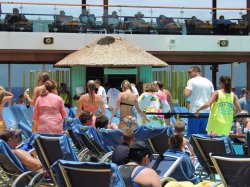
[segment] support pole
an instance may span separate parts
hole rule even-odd
[[[217,16],[217,11],[218,10],[214,9],[212,11],[212,22],[214,22],[216,20]],[[217,8],[217,0],[212,0],[212,8]]]
[[[246,70],[247,68],[247,90],[250,90],[250,62],[247,62],[246,66],[247,66]]]
[[[231,87],[234,88],[235,86],[235,84],[234,81],[235,83],[234,78],[234,63],[232,63],[231,66]]]
[[[104,19],[103,19],[105,27],[107,24],[108,26],[108,6],[104,6],[103,9],[103,13]],[[108,0],[104,0],[103,3],[104,5],[108,5]]]
[[[86,6],[82,6],[82,13],[83,15],[86,9]],[[82,0],[82,4],[86,4],[86,0]]]
[[[218,66],[219,65],[215,64],[211,66],[210,69],[211,71],[212,69],[212,82],[214,86],[214,89],[218,88],[217,87],[217,78]]]
[[[247,9],[248,7],[247,14],[247,20],[249,24],[250,22],[250,8],[249,10],[250,6],[250,0],[247,0]],[[248,25],[248,33],[250,33],[250,28]]]

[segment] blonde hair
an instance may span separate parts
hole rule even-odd
[[[153,82],[148,82],[150,83],[146,83],[145,88],[145,92],[158,92],[159,88],[157,84]]]
[[[42,80],[43,84],[44,83],[49,80],[49,75],[45,72],[40,72],[38,75],[38,80]]]
[[[92,102],[90,103],[95,103],[95,96],[96,82],[93,80],[89,80],[87,83],[87,87],[89,92],[88,92],[90,99]]]
[[[131,93],[132,92],[132,88],[131,84],[128,80],[124,80],[121,85],[121,88],[125,90],[130,89]]]

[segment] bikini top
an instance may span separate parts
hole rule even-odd
[[[133,106],[131,107],[135,106],[132,104],[121,102],[120,102],[120,106],[121,105]]]

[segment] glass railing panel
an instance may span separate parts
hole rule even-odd
[[[214,21],[214,34],[221,35],[248,35],[248,25],[246,13],[245,11],[233,10],[218,10],[217,13],[217,17]]]
[[[52,5],[16,4],[2,4],[2,9],[0,29],[2,31],[55,32],[86,33],[108,33],[143,34],[192,34],[196,35],[203,34],[205,35],[214,34],[247,35],[248,31],[247,21],[242,18],[246,13],[246,10],[241,9],[235,10],[217,10],[217,19],[212,19],[213,15],[212,10],[208,8],[206,9],[176,8],[164,7],[161,8],[157,7],[126,7],[118,6],[116,7],[110,6],[105,13],[103,6],[92,6],[82,7],[78,5],[71,6],[59,5]],[[232,22],[227,32],[221,32],[218,25],[219,15],[224,15],[225,19]],[[12,15],[13,8],[17,8],[22,16],[22,19],[15,23],[14,25],[7,23],[7,17]]]

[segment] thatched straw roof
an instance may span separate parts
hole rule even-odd
[[[126,67],[145,66],[145,65],[157,67],[162,67],[167,66],[167,63],[155,57],[149,53],[135,46],[129,42],[125,40],[120,37],[115,37],[107,36],[100,39],[100,38],[87,45],[83,48],[67,56],[56,64],[54,66],[63,67],[81,65],[91,67]]]

